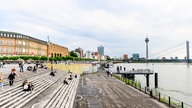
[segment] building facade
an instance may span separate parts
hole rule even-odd
[[[74,49],[76,50],[74,51],[78,53],[78,57],[81,58],[83,58],[83,49],[81,48],[76,48],[78,49]]]
[[[102,45],[98,47],[98,51],[101,56],[104,56],[104,47]]]
[[[124,60],[127,60],[128,58],[128,54],[124,54],[123,57]]]
[[[49,43],[48,46],[48,57],[57,57],[68,56],[69,55],[69,51],[68,48],[52,43]]]
[[[14,56],[18,55],[31,56],[48,56],[48,51],[49,51],[47,42],[33,37],[18,33],[12,32],[0,31],[0,56]],[[64,55],[61,49],[57,47],[55,47],[55,50],[61,51],[60,53]],[[65,53],[69,50],[67,49],[69,48],[62,48],[66,50],[68,50],[66,51],[64,51]]]
[[[139,58],[139,53],[134,53],[132,56],[133,59],[138,60]]]

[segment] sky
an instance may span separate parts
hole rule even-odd
[[[84,51],[97,51],[97,47],[101,45],[105,47],[105,55],[108,55],[112,57],[122,57],[125,53],[131,58],[133,53],[139,53],[140,57],[145,57],[146,55],[145,41],[146,35],[149,39],[149,58],[169,57],[173,57],[177,56],[182,58],[186,56],[185,42],[187,41],[192,42],[191,38],[192,34],[192,0],[0,0],[0,31],[6,31],[15,32],[31,36],[40,39],[47,40],[48,35],[51,42],[67,47],[71,50],[81,47]]]

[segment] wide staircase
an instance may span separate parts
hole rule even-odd
[[[33,72],[26,73],[22,73],[24,74],[19,76],[21,77],[16,78],[16,81],[20,81],[20,82],[27,78],[28,82],[32,82],[34,86],[34,90],[31,92],[24,92],[22,87],[21,85],[22,83],[16,86],[12,87],[9,88],[11,89],[7,89],[2,92],[0,92],[0,108],[21,108],[25,106],[27,104],[33,99],[34,99],[39,95],[42,93],[51,86],[57,82],[60,81],[60,84],[53,92],[51,91],[49,95],[50,95],[48,99],[46,100],[45,100],[44,104],[37,105],[37,106],[33,108],[72,108],[76,93],[77,86],[79,81],[79,76],[76,78],[71,79],[73,80],[68,80],[69,85],[64,85],[61,81],[62,81],[66,78],[68,78],[71,73],[61,72],[63,71],[57,71],[56,75],[54,76],[49,75],[50,71],[49,69],[43,69],[36,73],[31,73]],[[5,85],[9,86],[8,85],[8,81],[7,80],[7,85],[5,82]]]

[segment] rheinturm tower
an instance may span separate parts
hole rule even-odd
[[[146,60],[148,60],[148,46],[149,38],[147,37],[145,38],[146,46]]]

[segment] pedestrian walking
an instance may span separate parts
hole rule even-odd
[[[23,62],[19,62],[20,73],[21,72],[23,72],[23,68],[24,64]]]
[[[112,78],[112,70],[110,73],[110,74]]]
[[[14,82],[15,76],[16,74],[14,72],[10,72],[12,73],[8,76],[10,86],[12,86]]]
[[[19,75],[15,72],[15,68],[12,68],[11,71],[10,75],[8,77],[10,86],[12,86],[14,82],[15,76],[16,74],[19,78]]]
[[[110,74],[108,69],[107,71],[107,75],[109,78],[109,74]]]

